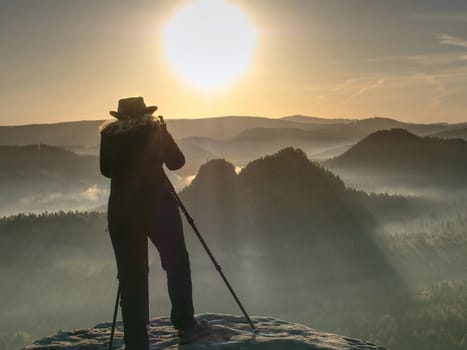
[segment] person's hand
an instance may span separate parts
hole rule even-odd
[[[161,124],[162,131],[166,132],[167,130],[167,124],[166,124],[162,115],[159,115],[158,117],[160,121],[160,126]]]
[[[165,157],[165,153],[167,145],[167,137],[168,135],[167,126],[162,115],[158,115],[158,116],[160,123],[160,149],[159,147],[161,158],[164,159]]]

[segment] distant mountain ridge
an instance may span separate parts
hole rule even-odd
[[[37,144],[22,146],[0,146],[0,163],[1,167],[0,176],[0,216],[17,212],[19,207],[24,212],[49,210],[66,208],[71,209],[88,209],[103,203],[107,194],[108,180],[101,175],[99,171],[98,156],[80,156],[70,151],[54,146]]]
[[[237,165],[242,166],[263,155],[274,153],[285,147],[296,147],[304,150],[310,158],[321,161],[338,155],[369,134],[378,130],[397,127],[404,128],[418,135],[428,135],[446,130],[454,130],[459,126],[440,123],[426,124],[410,124],[387,118],[347,119],[329,119],[296,115],[282,118],[271,118],[244,116],[228,116],[212,118],[188,119],[167,119],[168,128],[179,143],[188,160],[186,166],[179,172],[183,176],[193,176],[198,168],[209,159],[220,158],[228,159]],[[48,144],[68,149],[80,155],[99,155],[99,127],[103,120],[86,121],[16,126],[0,126],[0,145]]]
[[[79,183],[88,180],[96,181],[101,177],[98,166],[98,159],[94,156],[79,156],[72,152],[59,147],[41,144],[18,146],[0,146],[0,163],[2,166],[2,170],[0,174],[0,179],[5,180],[11,176],[13,180],[17,181],[22,176],[29,179],[32,176],[39,176],[46,177],[52,175],[54,181],[60,181],[59,177],[63,177],[64,182],[69,186],[71,178]],[[40,181],[37,177],[34,181]]]
[[[440,123],[424,124],[406,123],[388,118],[344,119],[329,119],[316,117],[292,116],[281,118],[273,118],[242,116],[226,116],[221,117],[190,119],[167,119],[168,127],[177,139],[195,136],[227,140],[233,138],[246,130],[256,128],[291,128],[307,130],[316,130],[339,137],[343,135],[354,138],[363,137],[376,130],[390,128],[401,127],[418,134],[428,134],[463,126],[463,124],[450,124]],[[62,146],[96,146],[99,142],[99,135],[98,131],[99,125],[105,120],[96,120],[92,121],[80,121],[45,124],[36,124],[16,126],[0,126],[0,145],[22,145],[40,143]]]
[[[448,140],[430,137],[420,137],[404,129],[381,130],[373,133],[339,156],[324,163],[331,169],[337,171],[371,174],[375,176],[386,177],[396,176],[411,183],[421,185],[463,186],[467,185],[467,141],[459,139],[452,139]]]
[[[295,115],[290,115],[292,116],[288,116],[280,118],[280,119],[285,120],[304,123],[328,124],[344,123],[348,123],[352,122],[353,119],[347,118],[326,118],[313,116]]]
[[[320,130],[312,130],[297,128],[251,128],[243,131],[234,137],[235,141],[244,140],[252,140],[256,141],[267,140],[284,140],[299,141],[303,140],[310,141],[324,141],[332,144],[335,142],[349,142],[350,138],[343,136],[335,136],[327,132],[323,132]]]
[[[36,124],[16,126],[0,126],[0,144],[7,145],[20,145],[38,143],[67,146],[72,145],[97,145],[99,140],[99,127],[105,120],[97,120],[95,121],[80,121],[46,124]],[[222,139],[227,139],[233,137],[240,132],[252,127],[285,127],[295,125],[301,126],[297,123],[278,119],[273,119],[261,117],[237,116],[227,116],[222,117],[191,119],[166,119],[169,128],[176,138],[182,138],[192,136],[206,137]]]
[[[463,127],[459,127],[446,130],[435,133],[430,136],[448,139],[456,138],[460,138],[466,140],[467,140],[467,125]]]
[[[258,214],[269,212],[270,221],[264,218],[264,222],[273,222],[275,218],[285,216],[287,221],[274,223],[268,230],[274,232],[284,225],[290,225],[289,220],[293,221],[296,228],[303,224],[308,228],[308,222],[314,222],[314,227],[319,231],[319,226],[334,227],[341,231],[343,225],[347,227],[360,227],[361,223],[372,225],[372,216],[370,212],[383,202],[389,206],[394,201],[398,202],[402,212],[407,209],[399,198],[379,198],[348,188],[340,178],[316,162],[309,160],[304,151],[289,146],[273,154],[261,157],[249,163],[238,172],[234,165],[224,159],[213,159],[200,166],[198,173],[189,186],[183,189],[180,194],[187,202],[197,216],[205,220],[208,225],[221,225],[226,220],[230,222],[254,222]],[[217,212],[217,216],[212,216],[212,212]],[[378,216],[385,211],[380,210]]]
[[[104,121],[98,120],[93,121],[81,121],[46,124],[36,124],[16,126],[0,126],[0,145],[19,145],[42,144],[61,146],[65,145],[69,146],[76,145],[97,145],[99,125]]]
[[[357,211],[359,206],[347,192],[341,180],[315,163],[309,161],[305,153],[298,149],[286,148],[272,155],[263,157],[247,164],[237,176],[234,165],[222,159],[213,160],[201,166],[197,175],[191,184],[181,192],[181,196],[190,203],[197,216],[209,220],[213,211],[221,212],[224,207],[226,213],[211,219],[212,224],[230,215],[255,216],[260,212],[271,210],[268,215],[286,215],[292,222],[295,217],[296,227],[300,226],[300,220],[315,220],[319,222],[335,223],[335,216],[339,211],[341,215],[340,221],[352,220],[346,210]],[[251,222],[255,217],[243,220],[239,218],[234,220]],[[300,209],[306,210],[309,214],[301,213]],[[277,222],[272,229],[278,229]],[[331,212],[322,208],[332,208]],[[276,206],[279,200],[283,205]]]

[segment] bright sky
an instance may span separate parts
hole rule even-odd
[[[255,43],[241,72],[229,83],[207,91],[194,85],[182,76],[168,60],[164,44],[164,29],[181,8],[192,1],[160,0],[135,1],[111,0],[17,0],[0,2],[0,125],[108,118],[108,110],[116,109],[118,98],[143,95],[147,104],[158,104],[160,113],[169,118],[190,118],[229,115],[251,115],[271,117],[299,114],[316,116],[362,118],[376,115],[417,122],[438,121],[460,122],[467,121],[467,0],[230,0],[256,29]],[[217,20],[225,27],[230,22],[225,13]],[[225,59],[223,52],[230,46],[220,45],[218,57]],[[236,28],[229,31],[241,31],[245,28]],[[254,45],[246,39],[244,45]],[[184,53],[195,58],[196,53]]]

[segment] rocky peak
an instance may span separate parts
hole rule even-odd
[[[244,318],[239,316],[218,314],[203,314],[198,316],[211,321],[213,331],[211,335],[200,340],[194,344],[184,346],[179,348],[194,350],[199,349],[261,349],[276,350],[299,349],[322,350],[385,350],[379,346],[360,340],[315,330],[306,326],[269,317],[251,317],[259,332],[256,334],[252,333],[250,327]],[[61,331],[54,335],[37,341],[23,350],[102,350],[107,349],[110,335],[111,322],[99,324],[93,328],[69,331]],[[177,335],[167,317],[151,319],[149,330],[151,345],[151,350],[174,349],[179,349]],[[118,349],[124,349],[122,338],[122,323],[118,322],[115,335],[114,346]]]

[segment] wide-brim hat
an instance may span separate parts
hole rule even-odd
[[[128,98],[120,99],[118,103],[118,111],[111,111],[109,112],[113,117],[124,120],[133,118],[141,116],[147,114],[151,114],[155,112],[158,108],[157,106],[146,106],[143,97],[130,97]]]

